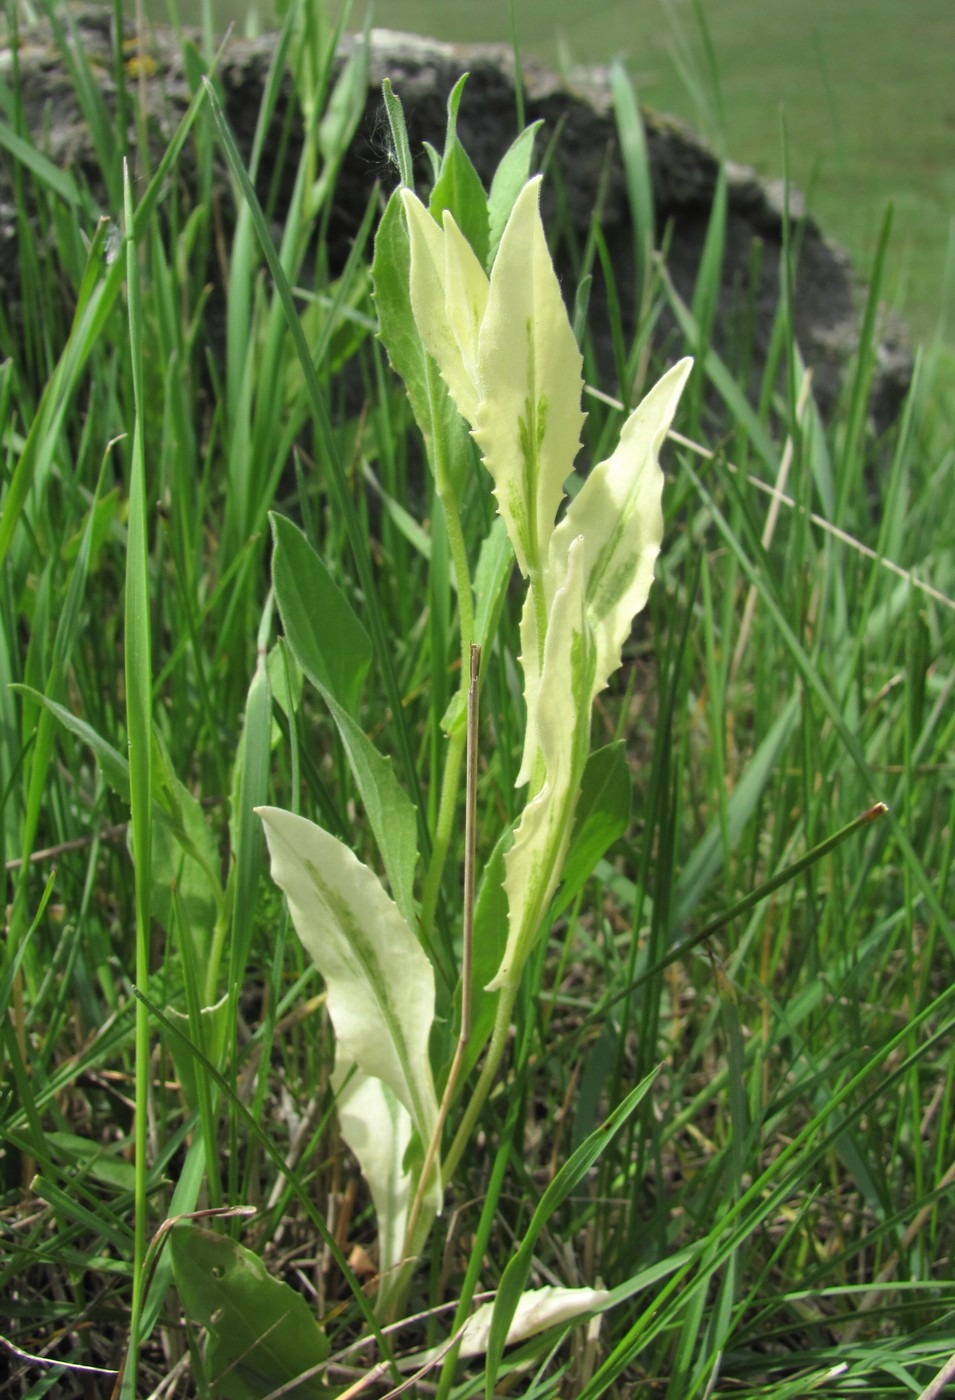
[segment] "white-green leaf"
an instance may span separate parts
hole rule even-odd
[[[688,357],[669,369],[625,422],[618,445],[609,458],[595,466],[550,538],[544,577],[544,596],[548,612],[566,574],[568,556],[575,540],[582,537],[587,613],[596,644],[596,661],[591,699],[602,690],[620,663],[621,650],[636,616],[646,604],[663,533],[661,501],[663,481],[659,455],[693,364]],[[538,753],[537,712],[540,683],[537,659],[537,619],[529,596],[521,622],[522,656],[528,717],[519,784],[532,779]]]
[[[547,1286],[525,1292],[520,1299],[507,1334],[506,1344],[510,1345],[557,1325],[567,1322],[602,1308],[610,1298],[608,1290]],[[479,1307],[465,1324],[459,1349],[459,1356],[473,1356],[483,1354],[487,1349],[495,1302],[489,1302]]]
[[[545,776],[541,789],[525,809],[512,846],[505,858],[505,886],[509,907],[508,940],[501,966],[487,990],[496,990],[517,977],[541,929],[541,922],[557,887],[572,828],[575,807],[589,747],[590,705],[596,651],[584,604],[583,539],[576,540],[569,551],[565,582],[554,598],[544,651],[540,691],[548,700],[537,708],[537,734]]]
[[[599,693],[620,663],[620,655],[634,618],[646,604],[663,535],[661,499],[664,480],[658,458],[694,361],[685,357],[664,375],[627,419],[614,453],[592,470],[552,537],[547,565],[550,588],[556,588],[564,575],[572,542],[581,535],[584,540],[584,568],[586,579],[586,608],[598,648],[593,694]]]
[[[460,402],[453,386],[448,384],[459,410],[471,425],[475,421],[477,409],[477,396],[480,390],[478,379],[478,355],[479,335],[489,296],[489,280],[479,260],[449,212],[445,210],[443,216],[445,243],[445,293],[447,318],[459,352],[464,379],[463,392],[473,391],[474,397],[465,404]]]
[[[428,1053],[428,1041],[434,1013],[434,979],[431,964],[402,915],[375,875],[341,842],[305,818],[273,807],[259,807],[270,851],[272,878],[286,895],[296,931],[327,984],[329,1012],[339,1045],[367,1076],[382,1080],[406,1109],[424,1145],[429,1142],[438,1113]]]
[[[476,379],[479,329],[488,298],[488,280],[483,268],[447,210],[442,228],[412,192],[404,189],[401,195],[408,222],[411,251],[410,275],[411,305],[421,339],[428,353],[433,357],[460,413],[472,424],[475,420],[479,394]]]
[[[520,660],[524,678],[524,689],[526,716],[522,763],[515,782],[516,788],[532,781],[539,752],[537,717],[540,692],[541,670],[540,633],[535,592],[529,587],[525,595],[520,624],[521,649]],[[545,575],[545,598],[549,612],[552,599],[547,596]]]
[[[544,235],[538,206],[540,177],[533,178],[520,192],[505,228],[491,273],[488,299],[480,331],[478,354],[479,403],[474,434],[495,484],[495,494],[524,576],[542,569],[565,481],[579,449],[581,428],[582,360],[567,314]]]
[[[378,1259],[380,1279],[376,1307],[380,1317],[387,1314],[390,1300],[400,1296],[404,1282],[443,1204],[438,1169],[433,1173],[431,1185],[420,1207],[412,1239],[407,1238],[408,1218],[418,1179],[415,1169],[408,1165],[413,1136],[412,1122],[404,1106],[380,1079],[365,1076],[339,1047],[332,1079],[342,1136],[355,1156],[369,1187],[377,1218],[379,1250]],[[423,1155],[420,1151],[413,1155],[419,1171]]]
[[[401,1263],[411,1197],[412,1177],[404,1168],[404,1159],[412,1139],[412,1125],[409,1113],[381,1079],[365,1076],[339,1048],[332,1080],[342,1136],[355,1157],[368,1184],[377,1217],[379,1246],[379,1271],[383,1277]]]

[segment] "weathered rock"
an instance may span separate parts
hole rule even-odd
[[[517,132],[513,52],[506,46],[461,46],[379,29],[372,33],[367,106],[339,178],[329,236],[332,248],[344,250],[360,221],[376,178],[387,187],[395,181],[383,139],[381,80],[387,76],[404,103],[413,152],[426,140],[442,146],[448,93],[462,72],[470,73],[457,124],[460,135],[485,182]],[[526,121],[544,121],[540,148],[557,133],[553,157],[559,169],[562,213],[582,246],[597,207],[625,316],[635,301],[632,228],[608,84],[598,71],[587,73],[572,87],[530,60],[521,68]],[[715,332],[716,344],[732,356],[744,323],[752,345],[751,380],[758,383],[779,301],[783,221],[781,188],[761,182],[752,170],[731,164],[727,170],[729,196],[725,254]],[[816,397],[824,414],[832,408],[858,337],[857,290],[847,255],[825,238],[795,200],[790,211],[801,222],[794,322],[803,359],[813,368]],[[681,122],[644,112],[658,231],[667,229],[667,269],[678,292],[688,302],[692,295],[718,177],[718,160]],[[21,35],[18,59],[24,118],[56,163],[81,171],[99,201],[106,197],[92,140],[50,30],[42,26]],[[145,96],[157,159],[191,96],[180,39],[162,29],[149,34],[149,79],[137,78],[143,64],[131,64],[130,96]],[[250,150],[264,82],[274,53],[274,36],[229,40],[218,72],[229,118],[243,151]],[[903,327],[887,318],[882,328],[871,402],[872,417],[880,428],[894,419],[910,378],[911,360]],[[115,108],[109,9],[74,11],[79,34],[107,104]],[[0,293],[8,306],[17,303],[16,238],[8,155],[0,172]],[[602,285],[596,272],[591,323],[609,361],[609,332],[600,338]],[[298,152],[297,129],[286,149],[289,188]],[[10,49],[0,55],[0,72],[11,82]],[[190,158],[185,154],[180,173],[189,182]],[[547,198],[554,202],[557,181],[550,181]],[[565,284],[573,274],[564,257]],[[282,101],[293,100],[288,82]]]

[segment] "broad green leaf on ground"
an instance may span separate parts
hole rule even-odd
[[[327,985],[329,1012],[340,1047],[365,1075],[382,1080],[406,1108],[423,1144],[430,1141],[438,1110],[427,1047],[434,1014],[434,977],[431,965],[412,930],[373,872],[360,862],[345,845],[305,818],[271,807],[259,807],[272,860],[272,877],[287,897],[295,929]]]
[[[505,858],[509,917],[507,946],[500,967],[487,990],[494,991],[516,978],[540,932],[543,917],[555,892],[571,834],[575,808],[589,748],[590,705],[596,649],[584,606],[583,541],[576,541],[569,552],[566,581],[554,599],[544,653],[541,686],[549,701],[538,713],[538,736],[544,772],[543,786],[524,810],[512,847]]]
[[[81,1180],[88,1176],[118,1192],[132,1193],[135,1188],[135,1169],[133,1163],[121,1157],[122,1144],[114,1144],[108,1147],[100,1142],[66,1130],[48,1130],[44,1135],[46,1146],[55,1150],[60,1159],[67,1161],[71,1168],[75,1168]]]
[[[356,716],[361,687],[371,656],[371,646],[362,626],[301,532],[288,522],[272,516],[275,539],[272,580],[290,652],[326,702],[337,727],[386,870],[393,895],[404,918],[410,922],[414,916],[413,885],[417,853],[417,831],[414,807],[395,775],[391,760],[381,755],[362,730]],[[320,633],[315,616],[323,618]]]
[[[280,1280],[271,1277],[259,1256],[226,1236],[183,1223],[173,1227],[168,1238],[175,1282],[188,1319],[209,1328],[210,1340],[206,1358],[207,1376],[215,1394],[234,1400],[261,1400],[283,1386],[293,1386],[288,1392],[303,1400],[328,1394],[316,1372],[329,1358],[329,1345],[303,1296]]]
[[[538,208],[540,177],[529,180],[513,205],[491,272],[487,308],[481,324],[478,354],[480,402],[473,432],[493,481],[499,510],[505,521],[522,574],[535,574],[543,567],[556,513],[579,447],[584,415],[581,409],[582,359],[570,324],[546,242]]]

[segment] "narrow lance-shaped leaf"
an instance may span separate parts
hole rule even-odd
[[[296,932],[328,985],[328,1011],[340,1046],[365,1074],[382,1080],[406,1108],[423,1143],[428,1144],[438,1113],[428,1053],[428,1041],[434,1013],[434,975],[429,961],[403,916],[375,876],[347,847],[307,819],[272,807],[260,807],[272,862],[272,877],[286,895]]]
[[[415,810],[394,772],[391,760],[380,754],[355,719],[361,688],[371,657],[371,644],[355,614],[302,532],[288,520],[271,515],[275,544],[272,569],[273,583],[288,646],[299,665],[324,698],[336,724],[383,861],[395,900],[406,919],[413,917],[413,879],[417,855]]]
[[[584,606],[583,540],[577,539],[570,548],[565,582],[554,599],[544,653],[540,690],[548,695],[548,704],[539,708],[537,729],[545,774],[544,785],[525,809],[512,847],[505,857],[505,885],[509,907],[508,939],[501,965],[487,990],[495,990],[516,979],[539,933],[543,916],[557,887],[572,828],[574,813],[589,746],[590,702],[595,660],[594,642]]]
[[[331,693],[342,708],[353,717],[357,717],[360,697],[373,655],[371,642],[367,632],[321,558],[298,527],[285,517],[272,512],[270,517],[274,546],[272,573],[276,595],[289,643],[307,673],[313,673],[317,684]]]
[[[537,120],[525,128],[516,138],[499,163],[493,176],[487,203],[489,223],[490,252],[493,259],[514,204],[529,177],[536,135],[544,122]]]
[[[424,351],[411,309],[410,290],[410,242],[402,207],[401,190],[395,190],[389,200],[376,232],[372,269],[374,302],[379,324],[379,335],[394,370],[401,376],[418,425],[424,433],[429,424]]]
[[[566,311],[545,238],[538,205],[540,177],[533,178],[520,192],[505,228],[491,274],[488,301],[480,331],[478,359],[480,398],[474,434],[495,485],[495,494],[523,575],[536,574],[543,566],[557,510],[579,446],[584,415],[581,410],[582,360]]]
[[[480,177],[457,135],[457,115],[468,74],[464,74],[457,82],[448,99],[448,119],[444,148],[440,158],[429,202],[429,210],[437,218],[442,210],[449,210],[483,267],[488,262],[489,220],[488,201]]]

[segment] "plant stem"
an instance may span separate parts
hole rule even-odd
[[[470,651],[474,638],[475,621],[473,596],[465,538],[455,492],[442,480],[440,486],[440,496],[444,512],[449,548],[457,586],[462,668],[462,685],[467,684]]]
[[[465,539],[456,497],[448,479],[443,447],[439,434],[435,432],[434,466],[437,492],[444,511],[448,542],[457,588],[461,653],[461,689],[469,684],[470,655],[474,637],[474,602]],[[443,873],[455,818],[462,763],[466,747],[466,730],[460,728],[452,732],[442,778],[441,794],[431,856],[422,891],[421,925],[424,939],[428,942],[432,932]]]
[[[405,1248],[406,1255],[414,1236],[423,1200],[439,1148],[443,1130],[470,1037],[471,1014],[473,928],[475,880],[477,755],[479,690],[481,648],[473,643],[470,648],[468,678],[466,807],[465,826],[465,857],[463,879],[463,915],[461,993],[461,1019],[457,1047],[445,1087],[435,1126],[426,1154],[408,1221]]]
[[[432,853],[423,887],[421,916],[422,936],[427,944],[433,928],[443,871],[454,823],[461,769],[466,747],[466,734],[463,729],[451,735],[442,780],[442,788],[437,823],[433,838]]]
[[[444,1174],[448,1179],[453,1175],[495,1078],[509,1035],[513,1009],[518,989],[518,979],[514,978],[501,988],[494,1026],[483,1068],[444,1163]]]
[[[130,807],[136,918],[136,981],[139,988],[148,993],[150,957],[150,929],[152,772],[151,663],[145,455],[143,437],[144,400],[142,308],[130,176],[125,160],[123,170],[129,339],[134,405],[134,417],[126,571],[124,628],[127,729],[129,751]],[[137,999],[135,1021],[134,1230],[128,1354],[121,1380],[122,1395],[129,1400],[136,1396],[141,1325],[145,1303],[144,1264],[146,1254],[148,1117],[150,1086],[150,1025],[146,1002]]]

